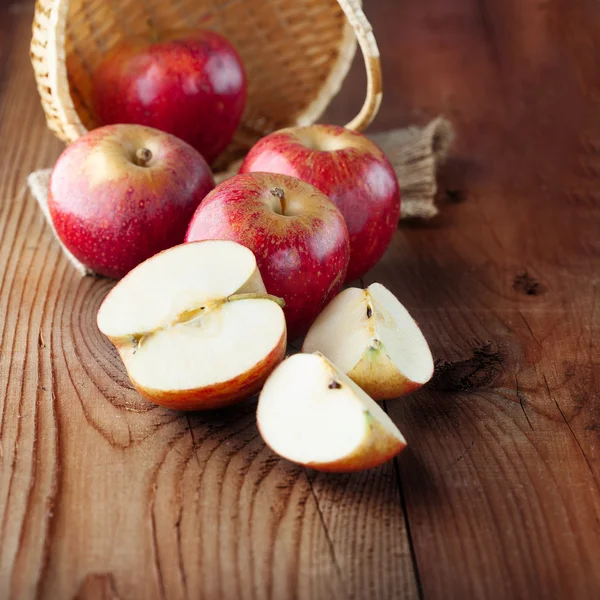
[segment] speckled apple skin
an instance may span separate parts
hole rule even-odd
[[[158,252],[183,242],[188,222],[201,201],[214,187],[214,180],[208,164],[195,149],[178,138],[157,130],[136,125],[114,125],[93,130],[75,142],[62,153],[53,170],[50,178],[48,204],[51,217],[58,236],[77,259],[97,273],[114,278],[121,278],[137,265]],[[146,168],[133,163],[137,148],[148,148],[153,154]]]
[[[223,239],[236,241],[251,249],[255,254],[260,272],[268,293],[284,298],[288,337],[291,341],[305,333],[326,304],[341,290],[349,259],[349,243],[348,232],[342,215],[328,198],[312,186],[290,176],[261,173],[252,173],[235,176],[221,183],[203,201],[192,218],[185,238],[187,242],[209,239]],[[277,188],[284,190],[287,216],[276,212],[280,207],[279,200],[271,192]]]
[[[245,107],[247,91],[246,75],[240,56],[228,40],[216,32],[201,30],[193,32],[170,32],[160,36],[159,40],[153,42],[143,37],[129,38],[109,52],[95,71],[92,78],[94,111],[102,124],[133,123],[151,126],[175,135],[191,144],[211,163],[229,144],[238,126]]]
[[[243,163],[240,173],[266,172],[287,174],[301,179],[317,187],[333,201],[343,214],[349,231],[351,254],[346,280],[350,281],[359,278],[372,268],[383,255],[392,240],[400,214],[400,188],[393,168],[386,156],[376,145],[363,135],[338,126],[328,125],[315,125],[304,127],[288,128],[264,137],[252,148]]]

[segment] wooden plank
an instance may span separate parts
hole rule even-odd
[[[598,47],[600,40],[600,11],[597,4],[584,1],[487,0],[450,3],[439,0],[406,3],[384,2],[389,37],[379,35],[383,57],[395,55],[396,78],[402,82],[404,107],[423,107],[430,116],[443,111],[458,127],[458,141],[443,183],[454,192],[444,199],[444,215],[431,225],[402,227],[385,261],[370,274],[368,281],[385,280],[418,317],[441,365],[428,391],[387,406],[406,434],[410,448],[398,461],[418,570],[425,598],[596,598],[600,589],[600,575],[595,566],[600,555],[598,443],[598,345],[600,341],[598,302],[600,247],[598,240],[600,209],[598,186],[600,134]]]
[[[388,284],[416,315],[442,364],[429,390],[386,406],[411,443],[397,463],[360,475],[334,477],[311,474],[274,458],[263,446],[254,426],[252,403],[227,414],[180,416],[142,404],[127,382],[115,353],[94,327],[94,313],[110,284],[78,279],[62,258],[33,202],[21,188],[30,169],[51,164],[61,148],[44,129],[26,58],[31,13],[0,2],[1,53],[0,138],[11,150],[0,157],[0,597],[158,598],[163,597],[304,598],[456,598],[596,598],[600,585],[596,564],[600,555],[598,472],[598,246],[600,113],[598,109],[600,10],[592,0],[467,0],[459,2],[382,0],[368,7],[383,54],[386,94],[376,130],[422,120],[444,112],[459,129],[454,156],[443,176],[442,215],[433,223],[402,226],[385,260],[367,278]],[[343,91],[326,117],[340,123],[350,118],[360,103],[364,77],[358,59]]]
[[[413,598],[417,594],[403,512],[393,464],[367,474],[341,478],[318,478],[273,456],[263,445],[255,426],[253,402],[231,411],[204,415],[182,415],[145,404],[133,390],[111,345],[97,332],[95,312],[111,284],[104,280],[82,279],[68,266],[35,204],[23,187],[26,175],[35,168],[51,165],[62,148],[45,129],[27,57],[32,12],[30,6],[10,14],[12,37],[3,48],[6,80],[0,98],[0,136],[7,151],[0,154],[0,517],[0,598],[10,598],[311,598]],[[5,23],[11,5],[0,3],[0,22]]]

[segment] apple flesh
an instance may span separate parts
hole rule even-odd
[[[220,408],[240,401],[259,390],[267,376],[285,355],[286,343],[285,317],[277,300],[267,294],[252,252],[238,243],[223,241],[207,241],[180,245],[160,253],[141,264],[120,281],[106,297],[99,310],[97,320],[100,331],[108,337],[117,348],[131,381],[142,396],[155,403],[172,409],[191,410]]]
[[[295,178],[283,175],[252,173],[232,177],[219,185],[203,201],[192,218],[185,239],[191,241],[210,239],[226,239],[236,241],[250,248],[255,254],[261,274],[268,292],[284,299],[288,333],[291,340],[304,333],[322,309],[342,288],[349,257],[348,233],[342,215],[326,196],[312,186]]]
[[[247,91],[246,78],[242,62],[236,50],[227,39],[213,30],[167,32],[155,35],[153,40],[143,37],[129,37],[108,53],[93,74],[92,82],[94,111],[102,124],[133,123],[150,126],[173,134],[191,144],[210,164],[229,144],[238,126],[245,107]]]
[[[376,400],[390,399],[411,393],[426,383],[433,375],[434,364],[430,349],[419,327],[395,296],[381,284],[375,282],[366,289],[348,288],[338,295],[317,318],[307,334],[302,348],[304,352],[322,352],[357,384]]]
[[[119,279],[141,262],[158,252],[182,242],[190,219],[201,201],[214,186],[213,176],[206,162],[196,150],[178,138],[155,129],[134,125],[115,125],[96,129],[81,137],[63,152],[52,171],[49,186],[48,207],[57,235],[68,249],[78,260],[97,273]]]
[[[349,231],[351,252],[346,281],[357,279],[371,269],[383,255],[390,243],[395,232],[400,214],[400,189],[393,167],[383,152],[371,141],[363,135],[338,126],[317,124],[309,126],[284,129],[264,137],[252,148],[243,163],[240,172],[268,172],[285,174],[299,178],[315,186],[328,196],[341,211],[344,217]]]
[[[406,442],[398,429],[379,405],[321,354],[297,354],[285,360],[268,378],[260,395],[257,411],[257,419],[259,430],[265,442],[273,451],[289,460],[321,471],[336,472],[358,471],[380,465],[395,456],[406,446]]]

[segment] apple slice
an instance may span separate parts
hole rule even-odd
[[[377,466],[397,455],[406,445],[406,441],[392,421],[379,405],[320,353],[293,355],[276,368],[267,380],[260,395],[257,412],[258,427],[265,442],[273,451],[289,460],[321,471],[336,472],[358,471]]]
[[[411,393],[427,382],[433,375],[434,364],[430,349],[419,327],[395,296],[381,284],[375,282],[366,289],[348,288],[335,297],[315,321],[307,334],[302,348],[304,352],[320,351],[370,395],[377,400],[394,398]]]
[[[278,299],[266,293],[253,253],[242,245],[228,241],[203,241],[173,247],[143,262],[118,283],[105,299],[98,312],[98,327],[113,343],[119,352],[132,383],[142,395],[156,404],[180,410],[214,409],[234,403],[257,391],[273,368],[284,358],[286,346],[286,328],[284,315]]]

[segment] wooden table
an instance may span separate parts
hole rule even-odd
[[[62,147],[45,128],[27,55],[33,6],[27,1],[0,1],[0,598],[220,599],[343,599],[600,598],[600,327],[600,4],[594,0],[370,0],[366,2],[383,54],[386,94],[374,131],[447,115],[459,133],[449,163],[441,175],[440,216],[431,222],[402,224],[386,257],[366,279],[386,283],[418,318],[440,364],[433,384],[411,397],[386,404],[410,445],[397,461],[360,475],[322,476],[278,459],[264,445],[255,428],[253,403],[225,414],[179,415],[144,403],[130,387],[115,352],[97,330],[94,315],[110,284],[105,280],[81,279],[65,260],[23,182],[31,170],[52,164]],[[338,123],[350,117],[363,99],[364,77],[358,61],[327,117]]]

